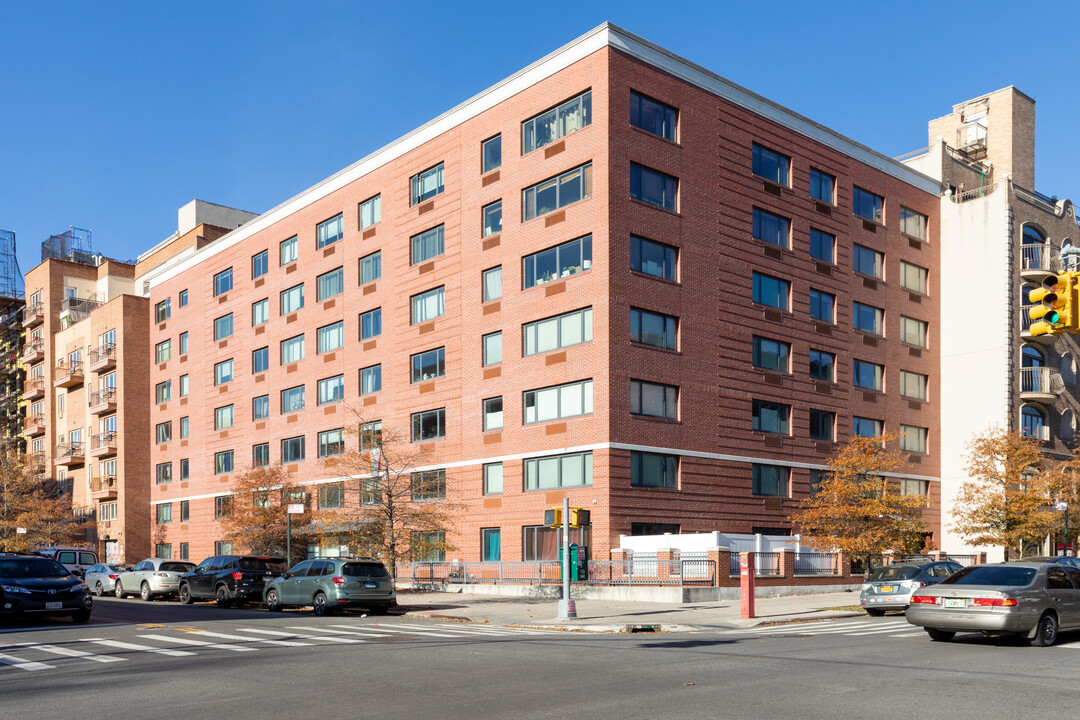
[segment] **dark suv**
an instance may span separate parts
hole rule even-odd
[[[84,623],[89,620],[92,608],[92,599],[87,585],[54,559],[35,553],[0,553],[0,618],[25,613],[52,615],[68,615],[77,623]]]
[[[215,599],[219,607],[228,607],[234,603],[241,603],[251,600],[261,601],[264,587],[267,582],[286,573],[288,569],[284,558],[246,555],[221,555],[207,558],[193,570],[182,575],[179,580],[178,591],[180,602],[190,604],[197,599]]]

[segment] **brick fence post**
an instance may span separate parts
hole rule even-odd
[[[730,558],[731,552],[729,547],[718,546],[710,549],[707,552],[708,560],[715,562],[715,578],[714,583],[716,587],[732,587],[738,585],[738,578],[732,579],[730,576]]]
[[[794,570],[794,556],[791,548],[785,547],[775,550],[779,555],[779,577],[789,580],[793,582],[795,577]]]
[[[847,553],[841,552],[837,552],[837,561],[839,568],[839,574],[845,578],[852,578],[853,574],[851,570],[851,558]]]
[[[669,580],[676,575],[673,563],[679,553],[670,548],[659,548],[656,553],[656,580],[661,581],[665,581]]]
[[[987,553],[984,551],[978,553],[975,559],[975,564],[987,564]]]
[[[615,548],[610,551],[611,559],[613,563],[611,574],[610,576],[612,581],[618,584],[624,583],[627,578],[627,561],[632,559],[632,551],[622,548]]]
[[[895,560],[895,552],[892,550],[887,550],[882,552],[882,564],[886,566],[894,564]]]
[[[929,551],[929,555],[932,560],[939,561],[948,559],[948,556],[946,552],[938,550]]]

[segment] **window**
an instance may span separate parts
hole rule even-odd
[[[900,370],[900,395],[904,397],[927,401],[927,384],[928,376],[913,372]]]
[[[927,333],[928,323],[923,321],[901,315],[900,320],[900,341],[906,343],[924,348],[927,347]]]
[[[190,462],[188,458],[184,458],[180,460],[180,480],[185,481],[189,480],[190,474]]]
[[[281,459],[282,463],[291,463],[303,461],[305,458],[305,436],[299,436],[281,440]]]
[[[318,491],[318,505],[319,509],[334,509],[343,508],[345,504],[344,498],[345,492],[344,482],[333,482],[320,485]]]
[[[482,302],[488,302],[502,298],[503,293],[502,286],[502,267],[500,266],[484,271],[482,275]]]
[[[156,384],[155,389],[155,394],[156,402],[159,404],[167,402],[171,399],[171,380],[167,380]],[[62,407],[60,411],[62,415]]]
[[[216,555],[221,555],[232,554],[232,550],[233,546],[231,542],[219,541],[215,541],[215,549],[214,551]]]
[[[231,515],[232,496],[217,496],[215,499],[215,519],[221,519]]]
[[[363,451],[369,451],[381,447],[382,437],[381,439],[382,427],[381,421],[373,421],[361,425],[360,432],[360,449]]]
[[[442,162],[435,166],[415,175],[410,178],[410,205],[415,205],[442,193],[444,189],[444,167]]]
[[[190,421],[188,415],[180,418],[179,425],[180,423],[180,438],[185,439],[189,437]]]
[[[158,463],[155,468],[156,472],[156,484],[165,484],[171,482],[172,478],[172,466],[171,462],[166,462],[164,463]]]
[[[155,345],[155,361],[160,364],[169,360],[171,356],[171,340],[166,340]]]
[[[677,387],[654,383],[632,380],[630,384],[631,402],[630,410],[632,414],[673,419],[677,419],[677,407],[678,391]]]
[[[158,524],[166,524],[172,522],[172,503],[161,503],[156,506],[156,520]],[[161,557],[159,554],[157,557]]]
[[[677,475],[679,460],[678,456],[645,452],[631,452],[631,486],[645,487],[672,488],[677,488]]]
[[[280,292],[280,314],[283,316],[293,313],[304,307],[304,285],[300,284]]]
[[[419,501],[442,499],[446,497],[445,469],[411,473],[411,480],[412,500]]]
[[[343,292],[343,268],[339,267],[317,277],[317,301],[322,302]]]
[[[501,166],[501,135],[498,135],[482,142],[481,146],[482,162],[482,173],[486,173]]]
[[[339,214],[333,218],[329,219],[318,224],[316,230],[316,248],[319,249],[331,244],[339,240],[343,237],[343,214]]]
[[[827,382],[833,382],[835,376],[834,372],[835,362],[835,354],[820,350],[810,349],[810,362],[809,366],[811,378]]]
[[[445,531],[411,531],[410,536],[410,561],[415,562],[445,562]]]
[[[926,496],[928,493],[928,482],[924,480],[918,480],[903,478],[900,481],[900,495],[913,495]]]
[[[854,387],[881,392],[883,389],[883,382],[884,366],[866,361],[854,359],[852,369],[853,383]]]
[[[674,212],[677,212],[678,178],[631,162],[630,173],[630,197]]]
[[[500,199],[482,208],[482,237],[488,237],[501,231],[502,219],[502,203]]]
[[[381,334],[381,307],[360,315],[360,320],[361,340],[368,340]]]
[[[305,405],[305,386],[302,385],[287,389],[281,391],[281,414],[289,414],[303,410]]]
[[[482,561],[497,561],[501,560],[501,530],[498,528],[482,528],[481,533]]]
[[[502,429],[503,425],[503,397],[496,397],[483,400],[483,431]]]
[[[1023,406],[1021,413],[1021,431],[1022,435],[1040,440],[1048,440],[1046,420],[1040,411],[1033,407],[1029,406]]]
[[[834,204],[835,192],[835,177],[821,171],[811,168],[810,173],[810,196],[815,199],[830,205]]]
[[[835,322],[835,295],[811,288],[810,293],[810,315],[812,319],[832,324]]]
[[[214,365],[214,385],[221,385],[232,381],[233,377],[233,360],[229,359]]]
[[[411,324],[416,324],[426,322],[445,315],[444,287],[439,287],[411,297]]]
[[[335,323],[318,328],[317,333],[317,353],[319,354],[336,350],[342,348],[344,343],[344,328],[343,321],[339,321]]]
[[[677,113],[676,109],[633,91],[630,92],[630,121],[631,125],[666,139],[673,142],[677,142]]]
[[[233,471],[233,450],[215,453],[215,474],[225,474]]]
[[[214,320],[214,340],[217,341],[227,338],[233,334],[233,315],[230,313]]]
[[[522,531],[522,560],[535,561],[545,560],[550,561],[559,560],[562,556],[562,544],[561,531],[543,526],[523,526]],[[588,547],[591,527],[587,526],[583,528],[570,530],[570,543],[576,543],[580,547]]]
[[[858,244],[854,244],[853,249],[853,262],[854,272],[880,279],[883,277],[884,254],[864,246]]]
[[[927,453],[927,428],[901,424],[900,427],[900,449],[907,452],[923,453]]]
[[[790,405],[755,399],[752,404],[752,430],[770,433],[789,434]]]
[[[180,553],[179,558],[183,560],[189,560],[189,543],[183,541],[180,545]]]
[[[365,480],[361,482],[360,501],[361,505],[377,505],[382,504],[382,494],[383,488],[378,479],[374,480]]]
[[[258,278],[268,273],[268,251],[264,250],[252,256],[251,261],[251,276],[253,280]]]
[[[411,442],[417,442],[437,439],[445,437],[445,408],[411,414]]]
[[[875,335],[883,335],[884,314],[884,310],[857,302],[853,302],[853,329]]]
[[[755,463],[752,467],[752,493],[756,495],[781,496],[787,497],[790,472],[790,468],[781,466],[759,464]]]
[[[231,267],[213,276],[213,293],[215,297],[226,293],[231,290],[233,285],[232,274]]]
[[[185,331],[180,334],[179,339],[179,351],[180,355],[187,355],[189,347],[188,336],[188,332]]]
[[[360,369],[360,395],[366,395],[376,393],[381,390],[381,364],[379,364]]]
[[[525,490],[548,490],[566,487],[592,486],[592,452],[585,452],[537,458],[532,458],[524,460]]]
[[[284,266],[296,261],[298,257],[298,248],[297,237],[294,236],[280,243],[280,265]]]
[[[853,188],[853,210],[854,214],[868,220],[878,223],[884,223],[884,216],[883,212],[884,198],[855,186]]]
[[[901,206],[900,213],[900,231],[905,234],[920,240],[926,240],[926,232],[928,217],[911,209]]]
[[[590,163],[523,190],[523,220],[527,221],[591,196],[592,186],[592,168]]]
[[[754,207],[752,215],[752,234],[753,238],[779,247],[790,248],[790,220],[767,211]]]
[[[550,282],[592,269],[592,235],[579,238],[525,257],[524,261],[524,289]]]
[[[790,158],[754,142],[752,149],[752,169],[753,173],[774,183],[784,186],[789,185]]]
[[[677,248],[636,236],[631,235],[631,270],[647,274],[674,282],[677,281]]]
[[[901,286],[909,291],[925,295],[928,294],[928,271],[927,269],[905,261],[900,261],[900,278]]]
[[[155,306],[155,322],[160,323],[169,319],[171,315],[171,298],[167,298],[159,302]]]
[[[233,427],[234,423],[234,406],[232,404],[221,407],[215,409],[215,430],[223,430]]]
[[[381,218],[381,195],[377,195],[359,204],[358,212],[359,218],[359,228],[363,230],[379,222]]]
[[[855,416],[853,419],[853,434],[857,436],[870,437],[878,437],[882,434],[883,426],[882,421]]]
[[[252,415],[252,420],[262,420],[269,417],[269,395],[264,395],[253,398]]]
[[[440,225],[436,227],[411,237],[410,242],[411,252],[410,263],[415,265],[440,255],[444,254],[444,226]]]
[[[411,360],[411,383],[442,377],[445,373],[444,361],[445,357],[444,348],[440,348],[412,355]]]
[[[544,146],[591,124],[591,91],[587,91],[522,123],[522,155]]]
[[[269,321],[269,300],[265,298],[252,304],[252,326],[256,327]]]
[[[523,325],[524,356],[528,356],[592,341],[592,308],[586,308],[581,310]]]
[[[483,494],[488,495],[503,493],[503,465],[500,461],[499,463],[491,463],[483,465]]]
[[[677,332],[678,318],[635,308],[630,309],[631,341],[672,350],[677,350]]]
[[[378,280],[381,276],[381,251],[377,251],[359,259],[359,273],[361,285]]]
[[[523,422],[527,424],[579,416],[593,413],[593,384],[592,379],[535,390],[525,391],[523,395]]]
[[[791,347],[790,343],[754,336],[753,341],[753,366],[784,373],[790,372],[790,353]]]
[[[268,371],[269,367],[269,347],[263,347],[252,351],[252,373],[256,374]]]
[[[179,292],[179,307],[185,307],[188,303],[188,290],[184,289]]]
[[[811,228],[810,233],[810,255],[814,258],[830,264],[835,264],[835,236],[831,234],[817,229]]]
[[[809,437],[816,440],[831,441],[835,440],[835,413],[823,410],[811,409],[809,414],[810,420]]]
[[[287,365],[304,359],[304,335],[302,334],[285,340],[281,341],[280,345],[281,365]]]
[[[324,405],[339,402],[344,399],[344,375],[340,375],[329,378],[319,380],[317,385],[318,405]]]
[[[491,365],[497,364],[502,362],[502,334],[501,331],[482,336],[482,350],[483,354],[482,363],[485,367]]]
[[[270,465],[269,450],[269,443],[261,443],[253,446],[252,451],[252,463],[253,467],[265,467]]]
[[[318,433],[318,458],[324,458],[342,454],[345,450],[344,429],[336,429]]]
[[[752,302],[787,311],[789,308],[790,282],[755,272],[752,278]]]

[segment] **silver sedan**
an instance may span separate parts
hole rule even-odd
[[[909,623],[925,628],[931,639],[937,641],[949,641],[959,632],[980,632],[988,636],[1016,634],[1024,636],[1035,645],[1048,646],[1055,643],[1061,630],[1080,629],[1080,570],[1067,565],[1021,562],[969,566],[931,587],[921,589],[912,595],[906,616]]]
[[[179,576],[195,568],[193,563],[160,558],[149,558],[139,563],[116,579],[113,593],[118,599],[137,593],[143,600],[150,601],[157,595],[168,595],[177,593]]]
[[[115,580],[124,572],[130,569],[130,565],[114,564],[98,564],[86,569],[84,580],[91,591],[99,597],[105,594],[114,592]]]

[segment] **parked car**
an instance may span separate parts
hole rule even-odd
[[[271,612],[281,611],[285,606],[312,606],[314,615],[321,616],[333,610],[359,606],[367,608],[372,614],[384,614],[397,603],[393,581],[382,562],[372,560],[342,557],[301,561],[285,575],[270,581],[263,591],[264,602]]]
[[[98,563],[98,558],[96,553],[89,549],[76,547],[40,547],[37,551],[54,559],[74,574],[81,578],[88,568]]]
[[[75,623],[85,623],[90,619],[93,603],[92,598],[85,583],[57,561],[36,553],[2,553],[0,557],[0,619],[24,613],[70,616]]]
[[[933,587],[922,589],[912,597],[907,616],[908,623],[925,628],[931,639],[937,641],[950,641],[957,632],[980,632],[988,636],[1020,634],[1039,647],[1055,644],[1060,631],[1080,628],[1080,569],[1057,563],[1011,562],[997,564],[968,566]]]
[[[261,599],[265,584],[275,578],[285,574],[288,568],[284,558],[238,555],[222,555],[208,558],[191,571],[180,576],[178,590],[180,601],[189,605],[197,599],[215,599],[219,607],[227,607],[234,603]]]
[[[112,564],[96,564],[85,570],[84,581],[94,594],[99,597],[103,595],[114,591],[115,582],[119,575],[129,569],[130,565]]]
[[[1040,557],[1033,557],[1020,559],[1016,562],[1029,562],[1056,563],[1073,566],[1080,569],[1080,559],[1068,556],[1042,556]]]
[[[908,606],[912,593],[920,588],[940,582],[962,568],[961,564],[951,561],[931,561],[927,562],[901,563],[886,566],[870,572],[862,586],[861,605],[870,616],[882,616],[889,610],[905,610]]]
[[[117,598],[121,598],[138,593],[142,600],[149,601],[158,595],[171,595],[177,592],[180,577],[195,568],[194,563],[161,558],[148,558],[122,574],[115,580],[114,593]]]

